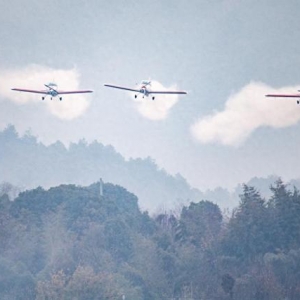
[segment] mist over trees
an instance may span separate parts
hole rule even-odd
[[[286,184],[279,178],[272,177],[262,180],[255,178],[248,184],[239,185],[234,192],[239,199],[236,207],[229,214],[216,204],[231,197],[228,191],[221,188],[203,193],[190,187],[182,176],[171,176],[156,166],[152,159],[131,159],[127,161],[110,146],[105,146],[97,142],[89,144],[81,141],[67,148],[59,142],[48,146],[39,143],[35,137],[28,133],[20,137],[13,126],[8,126],[0,135],[0,164],[2,172],[0,178],[0,299],[136,299],[249,300],[300,299],[300,192],[296,185]],[[165,201],[166,205],[158,212],[149,214],[144,208],[149,203],[158,204]],[[104,177],[103,194],[100,193],[99,177]],[[181,206],[176,205],[178,199],[183,200]],[[172,204],[172,210],[168,210],[168,204]]]
[[[158,167],[153,159],[149,157],[144,159],[139,158],[127,160],[110,145],[106,146],[97,141],[88,144],[84,139],[76,143],[71,143],[68,148],[59,141],[48,146],[41,143],[29,131],[22,136],[20,136],[13,125],[8,125],[0,134],[0,169],[4,170],[0,175],[0,185],[11,186],[10,199],[14,199],[19,191],[40,186],[47,188],[63,184],[70,184],[89,185],[101,178],[105,181],[121,185],[135,194],[139,199],[140,208],[153,212],[172,209],[192,201],[198,201],[203,198],[219,205],[222,210],[237,207],[239,200],[239,195],[243,189],[242,183],[238,185],[232,192],[221,186],[211,190],[201,190],[191,187],[185,179],[179,174],[173,176]],[[267,178],[253,178],[246,184],[256,187],[264,197],[269,198],[271,195],[270,186],[279,176],[272,175]],[[292,180],[290,184],[300,188],[300,180]]]
[[[165,212],[151,216],[139,209],[137,197],[122,187],[108,183],[103,185],[103,195],[99,195],[99,182],[85,187],[73,185],[62,185],[46,190],[40,187],[23,192],[12,202],[4,192],[0,198],[0,299],[175,299],[252,299],[300,299],[300,193],[296,188],[291,190],[279,179],[271,188],[271,197],[265,200],[254,187],[244,185],[239,204],[230,216],[223,215],[217,205],[209,201],[202,200],[190,203],[174,214]]]
[[[0,175],[0,182],[8,182],[22,189],[35,188],[39,186],[46,188],[63,184],[71,184],[88,185],[102,178],[106,182],[113,182],[126,188],[138,196],[140,208],[150,210],[173,207],[175,203],[186,203],[200,198],[204,195],[199,190],[192,188],[180,174],[173,176],[169,175],[165,170],[159,168],[150,157],[143,159],[139,158],[126,160],[110,145],[106,146],[96,141],[88,144],[85,140],[81,140],[77,143],[71,143],[67,149],[60,141],[46,147],[28,132],[22,138],[11,124],[0,133],[0,169],[5,170]]]

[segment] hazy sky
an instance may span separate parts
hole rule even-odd
[[[66,144],[84,138],[89,142],[97,140],[106,145],[110,144],[126,158],[151,156],[159,166],[172,174],[181,173],[192,186],[203,189],[221,186],[230,188],[255,176],[279,175],[285,180],[299,178],[300,108],[293,99],[272,99],[263,97],[266,93],[281,92],[296,92],[300,87],[300,1],[257,0],[226,0],[174,0],[170,1],[152,0],[70,1],[12,0],[1,3],[0,20],[0,130],[13,123],[22,135],[28,129],[42,141],[47,144],[60,140]],[[136,101],[129,93],[104,87],[105,82],[133,87],[143,79],[153,79],[154,86],[187,90],[188,96],[147,99]],[[43,84],[54,80],[61,89],[81,88],[94,90],[93,94],[85,96],[65,96],[61,103],[58,99],[41,101],[39,95],[22,94],[9,90],[14,87],[43,89]]]

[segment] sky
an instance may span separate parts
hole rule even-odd
[[[89,142],[96,140],[106,145],[111,145],[126,158],[152,157],[159,167],[171,174],[181,173],[192,186],[204,190],[220,186],[230,189],[254,177],[281,176],[284,181],[300,178],[299,146],[300,142],[300,108],[294,99],[265,98],[266,93],[296,93],[300,86],[300,2],[295,0],[286,1],[276,0],[211,0],[170,1],[152,0],[128,1],[114,0],[110,1],[94,0],[87,1],[71,0],[58,1],[28,0],[25,5],[21,0],[12,0],[1,3],[0,20],[0,130],[12,123],[21,135],[28,130],[42,142],[48,145],[60,139],[65,145],[83,139]],[[152,80],[152,88],[186,90],[189,94],[178,96],[157,96],[155,100],[138,98],[127,92],[104,87],[104,83],[134,87],[143,79]],[[10,88],[24,88],[43,89],[43,83],[56,82],[59,89],[92,89],[94,94],[65,96],[61,102],[57,99],[42,101],[40,95],[17,93]]]

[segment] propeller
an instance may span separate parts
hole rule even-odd
[[[57,90],[56,88],[55,90],[52,86],[52,83],[51,85],[49,84],[44,84],[48,89],[56,92]]]

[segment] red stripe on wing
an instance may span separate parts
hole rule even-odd
[[[300,94],[267,94],[266,97],[276,97],[291,98],[300,98]]]
[[[87,93],[91,93],[94,91],[88,90],[79,90],[75,91],[57,91],[58,94],[76,94]]]
[[[16,88],[11,89],[14,91],[25,92],[33,93],[42,94],[48,94],[48,90],[42,90],[44,91],[38,90],[22,89]]]

